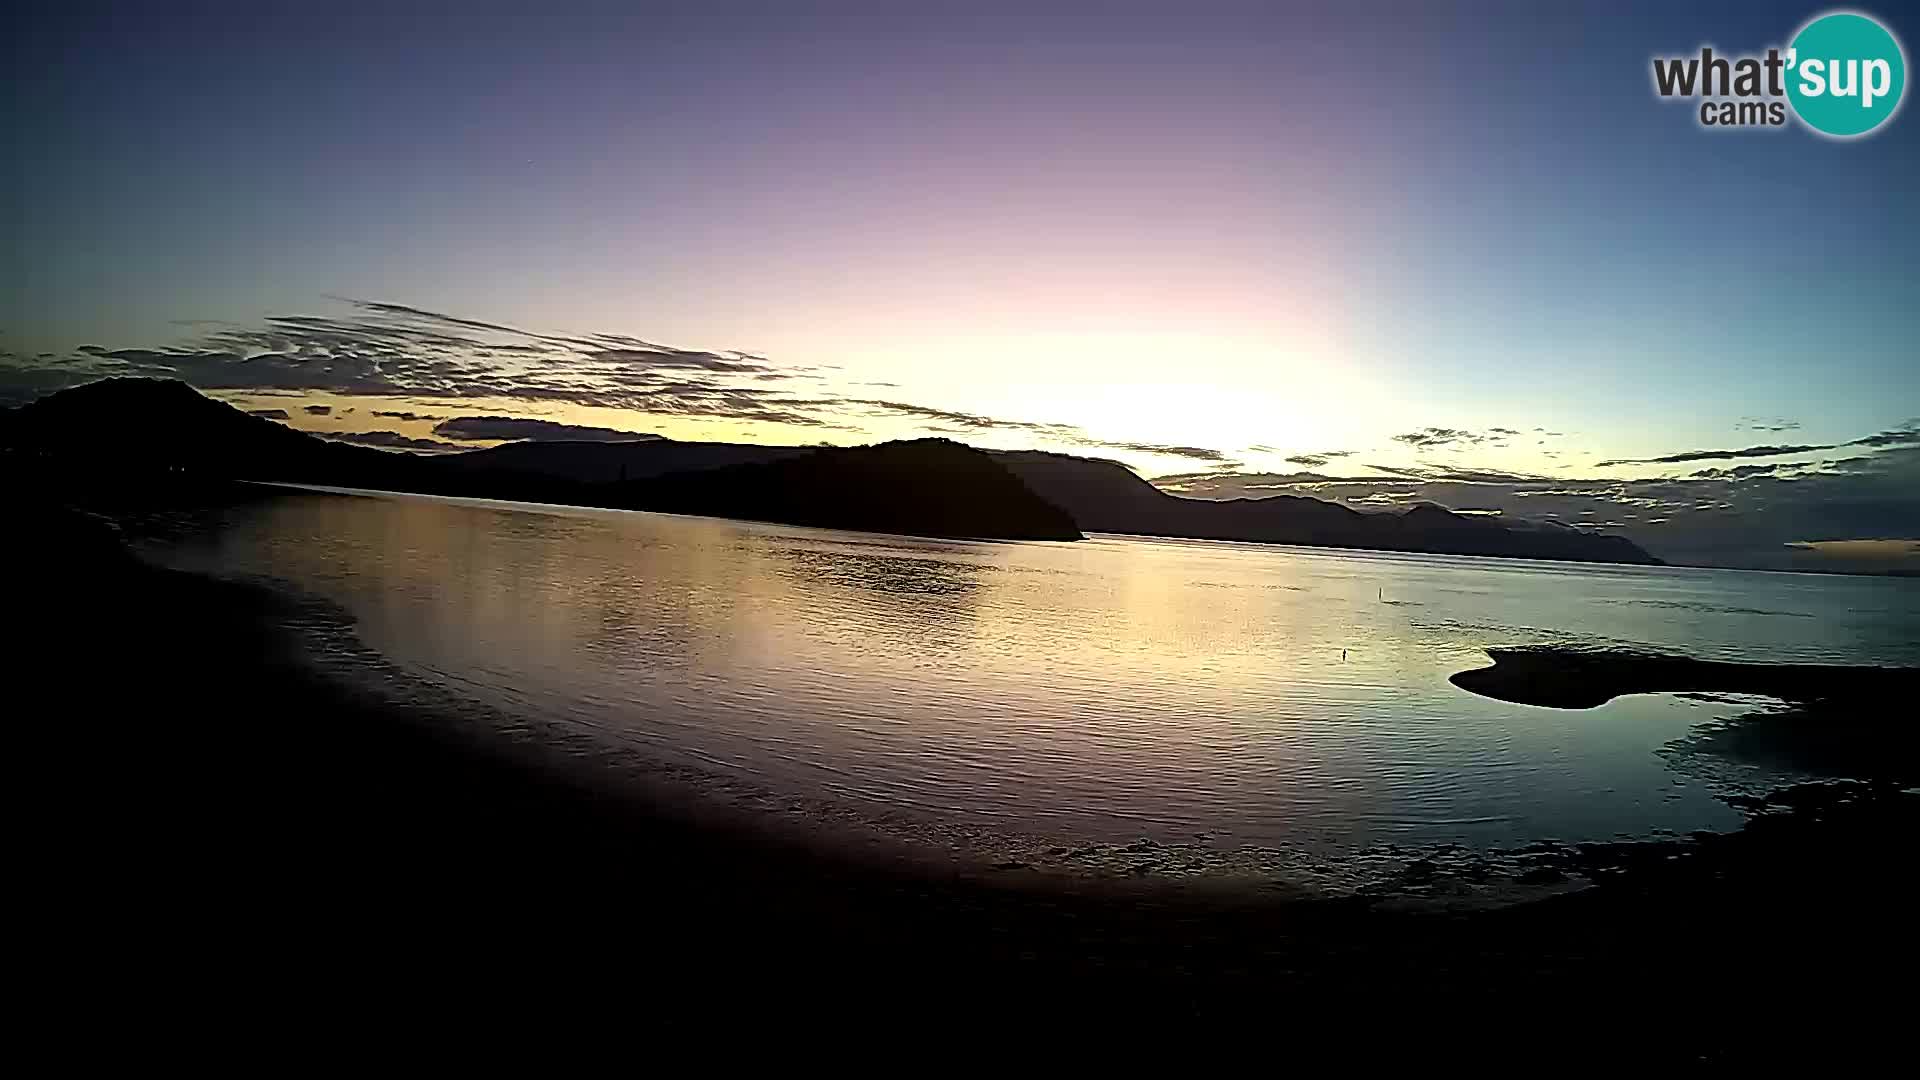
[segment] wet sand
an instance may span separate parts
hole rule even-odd
[[[1830,1061],[1869,1057],[1900,1033],[1892,1017],[1914,952],[1906,869],[1916,798],[1893,787],[1821,787],[1763,807],[1739,834],[1542,857],[1542,878],[1592,862],[1596,886],[1493,911],[1435,910],[1384,896],[1323,900],[1252,888],[1232,892],[1075,885],[897,859],[863,846],[841,850],[687,813],[465,723],[458,706],[327,679],[296,653],[284,624],[300,612],[272,592],[146,567],[61,525],[28,540],[16,617],[34,628],[17,669],[52,696],[31,721],[31,802],[45,811],[23,851],[61,961],[47,976],[49,992],[87,996],[108,971],[118,991],[163,1003],[191,979],[226,1022],[313,1018],[315,1005],[350,1000],[358,1010],[565,1007],[568,1019],[610,1012],[655,1032],[935,1030],[972,1040],[1116,1043],[1167,1036],[1212,1038],[1214,1049],[1258,1038],[1271,1061],[1377,1059],[1395,1047],[1333,1038],[1351,1024],[1383,1035],[1475,1015],[1447,1044],[1399,1046],[1415,1057],[1477,1060],[1542,1044],[1585,1061],[1615,1057],[1734,1061],[1804,1053]],[[1784,1009],[1798,1024],[1756,1033],[1758,1018]]]

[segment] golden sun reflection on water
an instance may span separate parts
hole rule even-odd
[[[179,545],[166,557],[182,564],[281,578],[346,607],[367,644],[404,668],[461,691],[672,762],[698,763],[768,790],[829,799],[871,811],[1085,837],[1225,837],[1240,843],[1347,849],[1380,842],[1499,844],[1725,826],[1733,817],[1704,784],[1674,771],[1656,751],[1708,716],[1696,704],[1663,697],[1628,698],[1575,714],[1490,701],[1454,689],[1446,676],[1484,662],[1484,647],[1566,638],[1784,658],[1867,654],[1901,638],[1895,613],[1876,614],[1841,582],[1614,567],[1583,567],[1098,536],[1076,544],[953,542],[625,512],[544,508],[439,498],[295,493],[237,510],[223,529]]]

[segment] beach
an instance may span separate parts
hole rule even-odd
[[[614,993],[689,1023],[718,1023],[731,1014],[1010,1018],[1039,1009],[1058,1019],[1149,1014],[1167,1024],[1333,1009],[1541,1008],[1542,998],[1675,1009],[1676,1027],[1614,1052],[1709,1059],[1752,1053],[1725,1029],[1678,1019],[1782,1006],[1854,1009],[1852,1049],[1876,1046],[1872,1017],[1889,1004],[1872,975],[1912,960],[1903,851],[1916,815],[1911,789],[1818,786],[1787,797],[1732,835],[1568,853],[1607,864],[1590,886],[1490,909],[1440,905],[1417,867],[1399,894],[1316,899],[1277,889],[1204,890],[1095,878],[1077,881],[895,857],[880,845],[835,845],[673,807],[591,765],[535,751],[414,686],[394,693],[331,678],[300,651],[301,602],[266,589],[152,568],[110,547],[70,539],[41,548],[21,608],[38,628],[20,669],[56,691],[47,771],[34,779],[61,823],[34,840],[59,920],[92,928],[75,946],[150,973],[189,958],[197,969],[299,996],[343,981],[378,988],[394,979],[460,989],[618,976]]]

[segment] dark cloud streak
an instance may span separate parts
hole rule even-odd
[[[1521,435],[1518,430],[1502,427],[1495,427],[1483,432],[1447,427],[1430,427],[1418,431],[1392,436],[1392,440],[1420,451],[1439,449],[1459,449],[1484,445],[1502,446],[1507,438]]]
[[[1676,464],[1700,461],[1774,457],[1821,452],[1851,447],[1882,448],[1920,444],[1920,419],[1906,421],[1897,427],[1845,442],[1828,444],[1764,445],[1732,450],[1695,450],[1646,459],[1621,459],[1598,462],[1595,467],[1614,467],[1624,465]]]
[[[448,418],[443,414],[416,413],[411,411],[377,410],[372,410],[372,415],[379,417],[397,419],[410,422],[440,421]]]
[[[1605,468],[1626,465],[1677,464],[1699,461],[1773,457],[1817,452],[1835,449],[1839,444],[1803,445],[1773,445],[1757,446],[1734,450],[1703,450],[1689,451],[1646,459],[1620,459],[1597,462],[1596,467]]]

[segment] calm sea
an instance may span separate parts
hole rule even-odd
[[[1703,763],[1687,751],[1688,734],[1751,709],[1752,704],[1637,695],[1585,712],[1492,702],[1454,688],[1447,676],[1485,663],[1485,647],[1548,642],[1618,643],[1737,660],[1920,664],[1920,581],[1543,563],[1101,536],[1079,543],[952,542],[685,517],[407,496],[290,492],[226,512],[220,525],[153,551],[162,562],[234,576],[278,578],[351,612],[361,641],[410,674],[596,743],[780,799],[886,820],[1059,843],[1148,841],[1333,853],[1386,845],[1510,846],[1545,838],[1579,841],[1736,826],[1741,818],[1715,797],[1732,785],[1789,779],[1734,762]]]

